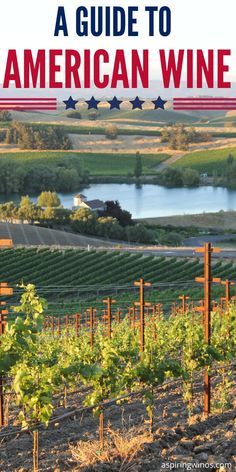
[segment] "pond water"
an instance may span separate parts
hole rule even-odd
[[[194,188],[167,188],[162,186],[150,184],[146,184],[139,186],[132,184],[92,184],[87,188],[81,188],[76,192],[65,194],[59,193],[62,205],[66,208],[72,208],[73,204],[73,198],[76,193],[82,193],[87,196],[88,200],[99,199],[104,201],[109,200],[118,200],[122,208],[129,210],[134,218],[142,218],[174,215],[181,214],[193,214],[205,212],[216,212],[220,210],[232,210],[236,209],[236,190],[230,190],[220,187],[205,186]],[[19,201],[20,196],[14,195],[1,196],[0,200],[1,202],[10,200]],[[32,200],[36,202],[37,196],[31,196]]]

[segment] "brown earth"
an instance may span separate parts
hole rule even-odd
[[[98,440],[97,428],[99,420],[90,414],[82,415],[75,415],[65,421],[55,423],[46,430],[40,432],[40,472],[103,472],[107,471],[122,472],[158,472],[163,464],[172,462],[183,463],[231,463],[234,471],[236,456],[236,404],[235,399],[236,387],[232,388],[231,395],[231,408],[223,413],[213,414],[207,419],[202,418],[202,382],[200,378],[195,385],[194,394],[194,416],[189,418],[187,410],[182,400],[182,389],[180,383],[174,383],[161,387],[156,393],[155,407],[154,434],[151,442],[147,431],[149,426],[146,411],[140,399],[118,406],[113,405],[106,410],[105,417],[106,425],[113,429],[122,431],[133,428],[137,435],[141,431],[147,435],[147,440],[134,457],[126,461],[122,467],[120,458],[109,457],[106,461],[102,461],[103,451],[96,451],[97,457],[102,456],[92,466],[81,464],[75,459],[75,452],[79,441],[93,441]],[[32,470],[32,437],[28,432],[6,440],[1,439],[0,464],[0,472],[28,472]],[[66,412],[81,404],[81,393],[71,396]],[[61,406],[55,414],[59,415],[66,413]],[[12,426],[5,428],[5,432],[12,430]]]

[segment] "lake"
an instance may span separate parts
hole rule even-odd
[[[195,188],[167,188],[162,186],[150,184],[145,184],[140,187],[134,184],[91,184],[89,188],[81,188],[76,192],[65,194],[59,193],[62,205],[66,208],[72,208],[73,204],[73,196],[77,193],[82,193],[87,196],[88,200],[99,199],[104,201],[109,200],[118,200],[123,208],[131,212],[133,218],[140,218],[166,216],[181,214],[193,214],[205,212],[216,212],[220,210],[236,210],[236,190],[231,190],[221,187],[204,186]],[[19,201],[19,196],[13,195],[5,197],[1,196],[0,201],[8,201],[10,200]],[[36,202],[36,196],[31,196],[32,200]]]

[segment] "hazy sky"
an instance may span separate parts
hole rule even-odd
[[[45,48],[77,49],[81,51],[86,48],[96,49],[105,48],[111,51],[123,47],[127,52],[133,48],[141,49],[149,48],[153,59],[151,67],[153,78],[155,78],[155,65],[156,51],[161,48],[184,48],[221,49],[228,48],[232,50],[232,57],[229,61],[231,66],[229,78],[236,80],[236,45],[235,32],[236,4],[235,0],[228,0],[224,2],[217,0],[168,0],[164,1],[152,0],[109,0],[109,2],[102,0],[17,0],[2,0],[0,4],[0,73],[5,58],[6,50],[12,48],[19,50],[26,48],[36,49]],[[98,5],[105,6],[121,6],[125,8],[136,5],[140,8],[138,16],[138,28],[140,33],[138,38],[131,38],[127,39],[127,35],[121,38],[107,38],[103,37],[97,38],[80,38],[76,35],[75,22],[75,13],[77,8],[83,5],[87,7]],[[169,37],[163,38],[157,33],[154,38],[149,38],[147,32],[147,23],[144,10],[147,5],[160,7],[166,5],[172,8],[172,32]],[[54,32],[57,9],[59,5],[66,8],[69,33],[69,37],[54,37]]]

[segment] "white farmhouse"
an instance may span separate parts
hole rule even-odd
[[[106,210],[106,206],[104,202],[98,199],[90,200],[88,200],[86,196],[82,194],[77,194],[79,195],[74,196],[74,204],[73,209],[77,209],[84,208],[90,209],[90,210],[95,212],[98,211],[104,211]]]

